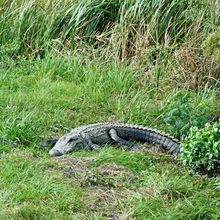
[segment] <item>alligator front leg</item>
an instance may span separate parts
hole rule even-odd
[[[59,139],[53,138],[48,138],[50,139],[43,140],[40,145],[40,147],[44,148],[45,147],[53,147],[56,143],[58,140]]]
[[[136,150],[138,147],[138,145],[126,140],[122,138],[117,135],[117,131],[114,129],[110,129],[109,134],[112,139],[117,143],[127,146],[129,146],[127,147],[131,150]]]
[[[85,147],[91,150],[99,151],[101,148],[99,145],[92,143],[91,139],[88,134],[87,134],[83,132],[82,131],[81,135],[83,143]]]

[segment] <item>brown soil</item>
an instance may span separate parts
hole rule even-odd
[[[124,188],[126,187],[120,188],[114,187],[100,183],[97,185],[82,184],[87,180],[89,175],[98,175],[101,179],[105,179],[106,177],[114,179],[117,175],[117,179],[121,175],[128,178],[134,178],[134,175],[122,166],[120,166],[114,163],[106,163],[99,166],[95,168],[89,168],[89,163],[95,159],[92,157],[73,157],[69,155],[65,155],[60,157],[52,158],[57,162],[61,163],[61,168],[65,175],[72,179],[74,183],[78,184],[78,186],[83,187],[84,191],[84,201],[83,201],[88,208],[86,216],[96,213],[103,213],[105,218],[112,220],[117,220],[115,219],[124,220],[130,220],[129,208],[121,210],[117,207],[120,207],[118,203],[119,199],[121,201],[125,200],[129,196],[134,195],[137,191]]]
[[[126,202],[122,203],[129,197],[135,197],[139,198],[141,194],[147,197],[151,197],[154,190],[150,187],[125,187],[123,184],[129,179],[131,182],[137,178],[134,174],[130,172],[124,167],[115,163],[106,163],[102,164],[97,167],[91,167],[90,163],[96,159],[93,157],[74,157],[70,155],[63,155],[65,156],[57,157],[53,158],[53,160],[60,163],[64,175],[68,177],[73,181],[74,185],[77,185],[83,189],[84,197],[85,199],[83,201],[86,207],[88,208],[85,214],[85,216],[81,216],[81,219],[85,219],[95,213],[102,213],[104,218],[111,220],[127,220],[131,219],[131,212],[130,214],[131,207],[127,207]],[[158,154],[164,151],[161,147],[151,144],[142,144],[136,152],[147,152],[154,153]]]

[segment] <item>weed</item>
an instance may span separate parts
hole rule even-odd
[[[193,94],[192,93],[184,92],[177,92],[174,96],[168,99],[168,111],[164,118],[165,123],[169,126],[169,131],[173,133],[178,137],[182,137],[186,136],[189,132],[190,127],[195,126],[199,127],[203,127],[209,120],[210,118],[211,112],[209,113],[210,108],[209,107],[203,100],[200,95],[199,97],[198,95],[198,100],[193,103],[192,102],[192,98]],[[212,97],[210,97],[210,104],[212,101]]]
[[[200,130],[196,127],[191,128],[189,136],[185,138],[182,142],[181,147],[182,145],[181,152],[181,159],[183,162],[191,167],[196,170],[202,170],[215,171],[219,166],[220,160],[219,162],[220,156],[219,148],[220,144],[220,121],[218,122],[217,122],[212,125],[210,124],[206,124],[205,128],[201,129]]]

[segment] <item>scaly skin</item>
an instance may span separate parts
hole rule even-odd
[[[51,155],[56,156],[68,153],[74,150],[76,150],[82,147],[92,149],[98,149],[100,145],[107,144],[111,144],[116,141],[110,134],[112,133],[111,130],[116,131],[119,139],[123,139],[128,141],[131,140],[138,141],[143,143],[145,142],[156,143],[160,145],[165,149],[169,151],[169,153],[174,154],[180,152],[180,144],[178,140],[171,136],[160,131],[151,128],[135,125],[115,123],[99,123],[97,124],[93,124],[85,126],[78,127],[74,129],[69,133],[63,136],[59,139],[55,145],[49,152]]]

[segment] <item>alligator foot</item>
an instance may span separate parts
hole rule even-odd
[[[84,146],[88,149],[98,151],[102,148],[98,145],[93,143],[90,138],[88,134],[82,132],[81,135]]]
[[[131,151],[137,151],[139,148],[140,147],[136,144],[132,144],[134,145],[128,149]]]
[[[100,146],[96,144],[93,144],[88,147],[92,148],[90,149],[96,151],[100,151],[101,147]]]

